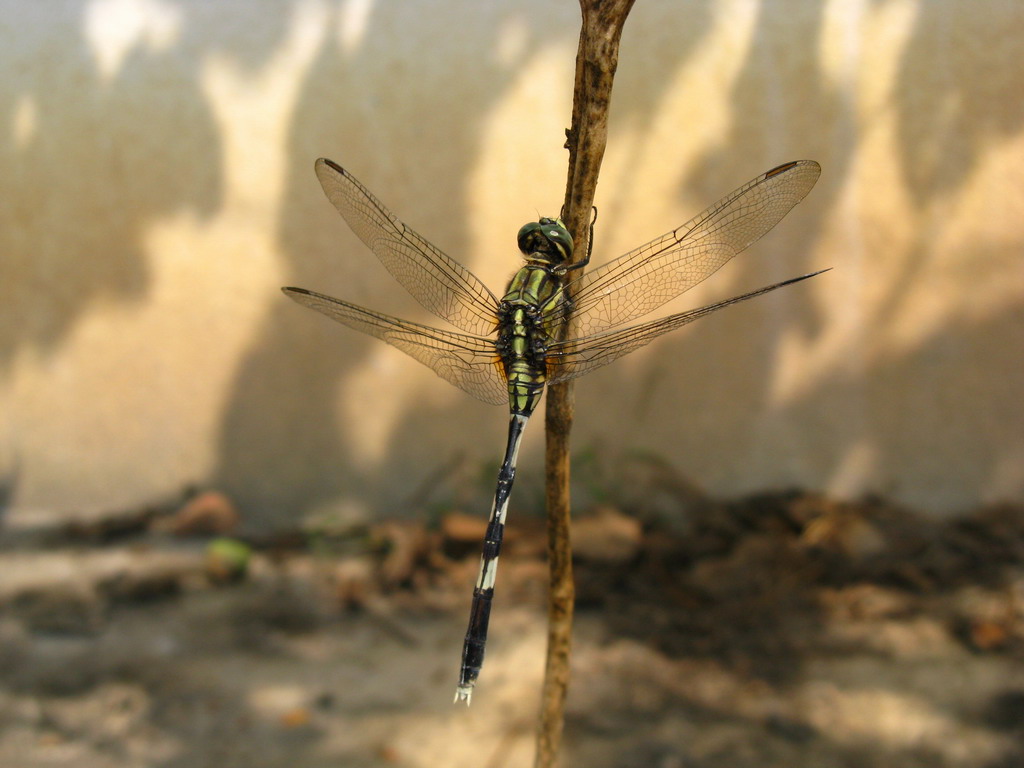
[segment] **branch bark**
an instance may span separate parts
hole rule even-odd
[[[548,643],[537,740],[535,768],[554,768],[560,750],[569,675],[574,589],[570,540],[569,441],[573,418],[573,384],[555,384],[548,388],[546,406],[545,490],[548,526],[549,593],[548,610]],[[582,22],[576,65],[572,121],[567,136],[569,163],[563,215],[564,223],[574,239],[574,260],[579,262],[586,254],[589,242],[589,226],[598,177],[607,141],[608,112],[622,29],[635,0],[581,0]]]

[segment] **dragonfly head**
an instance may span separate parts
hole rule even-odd
[[[518,233],[517,240],[519,248],[529,261],[535,261],[552,266],[567,264],[571,259],[573,252],[573,239],[561,220],[557,218],[542,218],[537,222],[531,222],[523,226]]]

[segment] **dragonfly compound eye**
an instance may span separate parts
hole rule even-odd
[[[520,229],[517,240],[520,250],[525,254],[542,253],[554,258],[555,263],[567,261],[571,258],[573,251],[573,240],[563,223],[558,219],[543,218],[536,222],[532,222],[525,225]]]
[[[560,219],[542,219],[541,222],[545,236],[549,242],[557,248],[563,256],[563,261],[568,261],[572,258],[574,244],[572,237]]]
[[[538,222],[530,222],[521,227],[517,236],[517,242],[518,246],[523,253],[527,254],[534,250],[537,242],[538,234],[541,230],[541,224]]]

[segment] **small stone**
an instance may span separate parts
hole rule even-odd
[[[1005,627],[997,622],[985,620],[978,620],[971,623],[969,630],[969,639],[972,646],[978,651],[994,651],[1004,647],[1009,642],[1009,633]]]
[[[240,519],[236,507],[225,494],[215,491],[206,491],[195,496],[176,512],[162,527],[178,536],[225,535],[236,529]]]
[[[610,564],[619,564],[629,562],[638,554],[642,544],[642,526],[636,519],[627,516],[612,507],[599,507],[593,513],[574,522],[571,537],[574,554],[578,559]]]
[[[487,520],[481,517],[456,512],[446,515],[441,522],[441,532],[446,541],[476,544],[481,541],[486,532]]]
[[[470,557],[479,556],[481,544],[486,533],[487,523],[486,518],[456,512],[447,515],[441,520],[442,550],[444,555],[455,560],[460,560]]]
[[[382,762],[390,764],[397,764],[400,760],[400,753],[394,746],[388,745],[380,745],[377,750],[377,756]]]
[[[418,567],[425,560],[429,545],[429,538],[423,525],[418,522],[402,522],[394,521],[378,526],[374,532],[380,539],[387,543],[386,552],[379,566],[379,574],[382,584],[388,587],[409,583]]]
[[[370,597],[377,592],[377,582],[374,576],[374,565],[372,559],[368,556],[347,558],[340,561],[334,568],[333,577],[334,591],[338,604],[344,608],[355,608],[364,606]]]
[[[311,713],[309,709],[305,707],[296,707],[287,711],[281,715],[280,720],[282,726],[289,729],[300,728],[309,724],[311,720]]]
[[[825,514],[812,520],[805,529],[801,537],[802,544],[812,547],[837,552],[856,560],[864,559],[882,553],[886,547],[885,538],[876,526],[856,512],[846,511]]]

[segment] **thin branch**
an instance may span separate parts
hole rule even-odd
[[[570,540],[569,441],[573,417],[573,384],[553,384],[547,391],[545,472],[549,571],[548,642],[537,742],[535,768],[554,768],[560,749],[569,676],[574,589]],[[635,0],[581,0],[582,24],[576,63],[572,123],[568,132],[569,165],[563,217],[569,232],[573,235],[575,260],[580,260],[587,251],[589,235],[588,228],[600,169],[607,141],[608,112],[622,29]]]

